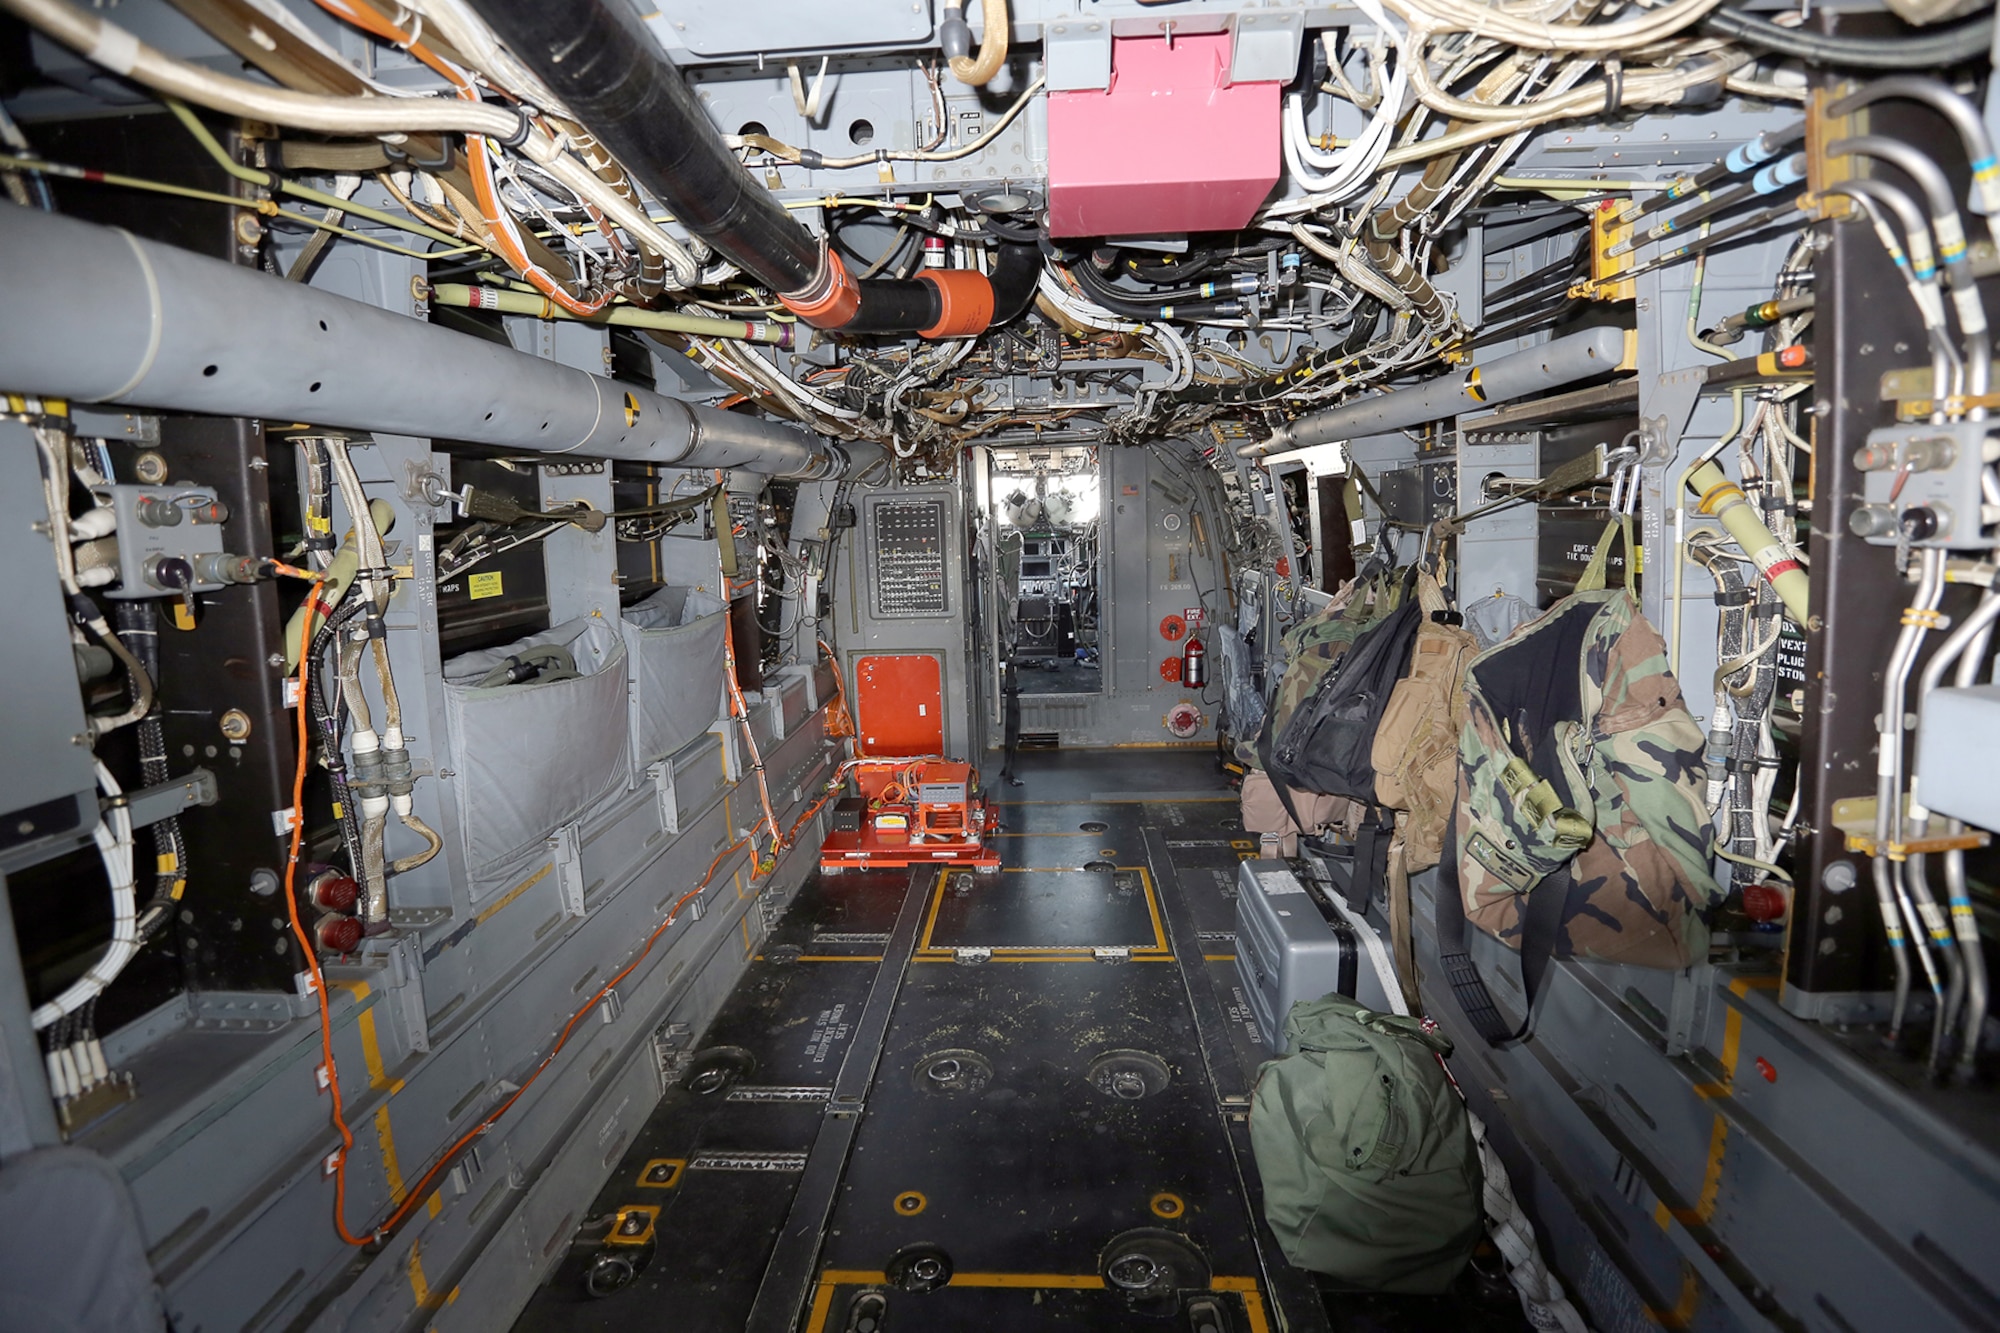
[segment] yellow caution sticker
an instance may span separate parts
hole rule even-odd
[[[467,583],[469,599],[476,600],[501,596],[504,592],[503,573],[496,571],[471,574],[468,578]]]

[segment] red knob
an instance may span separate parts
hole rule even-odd
[[[1753,884],[1745,887],[1742,895],[1744,912],[1752,921],[1763,923],[1773,922],[1782,919],[1788,910],[1788,901],[1784,892],[1775,886],[1764,884]]]
[[[352,952],[363,939],[363,925],[356,919],[349,916],[332,916],[322,919],[316,927],[320,946],[329,953],[344,954]]]
[[[358,901],[359,889],[355,879],[332,871],[316,877],[310,887],[310,899],[314,905],[326,911],[340,913],[352,913]]]

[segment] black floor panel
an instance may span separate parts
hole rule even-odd
[[[809,1281],[790,1327],[807,1330],[1203,1329],[1232,1333],[1293,1329],[1516,1328],[1490,1301],[1389,1302],[1320,1292],[1310,1276],[1287,1268],[1263,1225],[1243,1115],[1263,1051],[1234,976],[1235,865],[1255,851],[1211,754],[1174,750],[1033,753],[1020,757],[1024,786],[1002,790],[1001,873],[880,871],[818,875],[801,890],[604,1190],[565,1262],[519,1321],[518,1330],[732,1330],[744,1327],[775,1254]],[[658,1207],[644,1268],[622,1291],[592,1300],[583,1284],[621,1207]],[[1135,1254],[1172,1266],[1183,1290],[1163,1302],[1124,1293],[1104,1275]],[[825,1099],[851,1057],[862,1075],[880,1054],[859,1117],[829,1115]],[[872,994],[889,1020],[878,1049],[857,1050],[855,1027]],[[802,1170],[815,1145],[841,1172],[801,1191]],[[792,1303],[766,1290],[757,1318]]]

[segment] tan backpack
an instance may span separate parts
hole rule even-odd
[[[1407,674],[1396,685],[1380,721],[1370,756],[1376,775],[1376,794],[1381,804],[1399,810],[1398,831],[1406,871],[1414,873],[1439,863],[1444,832],[1456,799],[1458,738],[1465,720],[1465,669],[1479,650],[1474,636],[1464,629],[1436,622],[1432,614],[1450,609],[1437,580],[1427,570],[1418,571],[1418,596],[1426,616],[1418,631]]]

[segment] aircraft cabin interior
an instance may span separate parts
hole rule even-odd
[[[0,0],[0,1333],[2000,1333],[2000,434],[1991,318],[2000,316],[2000,41],[1989,0]]]

